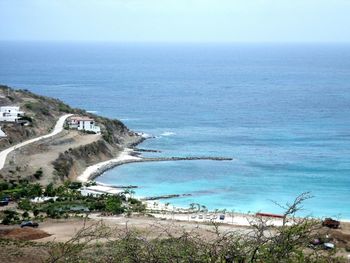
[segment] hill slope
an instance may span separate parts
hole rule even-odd
[[[6,133],[7,137],[0,139],[0,150],[32,138],[49,133],[53,128],[60,116],[69,113],[80,115],[88,116],[94,119],[101,128],[101,135],[96,135],[88,134],[74,130],[65,130],[57,136],[34,143],[19,149],[9,155],[6,161],[5,167],[0,172],[0,178],[7,180],[20,180],[25,179],[32,180],[39,180],[45,184],[54,181],[62,181],[68,178],[73,180],[88,166],[98,162],[107,160],[117,156],[120,151],[126,147],[130,147],[142,141],[141,137],[127,128],[123,123],[118,120],[113,120],[89,113],[84,110],[71,108],[71,107],[59,100],[43,96],[37,95],[26,90],[18,90],[12,89],[6,86],[0,86],[0,106],[20,106],[20,109],[25,112],[26,117],[31,123],[27,126],[16,123],[1,123],[2,130]],[[43,172],[43,176],[34,176],[39,169]]]

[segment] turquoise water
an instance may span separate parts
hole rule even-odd
[[[244,212],[251,211],[280,212],[279,208],[271,203],[271,199],[283,203],[291,200],[302,192],[310,191],[314,198],[305,202],[303,214],[318,216],[339,216],[350,220],[350,45],[344,45],[140,45],[98,44],[0,43],[0,82],[11,86],[30,89],[41,94],[57,97],[74,106],[96,111],[102,115],[120,119],[132,129],[155,135],[155,139],[145,141],[140,147],[161,150],[162,154],[146,154],[168,156],[197,156],[207,155],[233,157],[233,161],[216,162],[208,161],[146,163],[125,165],[106,172],[98,181],[113,184],[131,184],[140,186],[135,193],[144,196],[179,193],[193,194],[189,197],[168,200],[183,207],[195,201],[212,209],[221,208]]]

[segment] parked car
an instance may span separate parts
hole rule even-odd
[[[8,200],[0,200],[0,206],[7,206],[9,202]]]
[[[199,219],[203,219],[203,215],[201,213],[198,217]]]
[[[36,228],[40,225],[38,223],[31,221],[26,221],[22,222],[20,226],[21,228],[26,227],[31,227]]]
[[[334,249],[335,247],[336,246],[332,243],[328,242],[323,244],[324,245],[324,249]]]
[[[221,214],[223,215],[220,215],[219,219],[222,220],[226,219],[225,218],[225,215]]]
[[[195,219],[196,217],[196,215],[191,215],[191,219]]]
[[[322,226],[324,226],[335,229],[339,228],[340,222],[331,218],[324,218],[326,219],[322,222]]]

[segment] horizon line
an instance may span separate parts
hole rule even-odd
[[[55,43],[60,44],[64,43],[75,44],[119,44],[129,44],[133,45],[138,44],[194,44],[211,44],[226,45],[245,44],[249,45],[254,44],[296,44],[294,45],[303,44],[321,44],[325,45],[330,44],[336,44],[345,45],[350,44],[350,41],[126,41],[106,40],[108,41],[102,40],[4,40],[0,39],[0,43],[50,43],[54,44]]]

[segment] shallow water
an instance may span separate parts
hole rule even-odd
[[[179,156],[200,156],[207,155],[233,157],[233,162],[202,161],[143,163],[124,165],[107,172],[97,180],[107,183],[140,185],[136,193],[143,196],[180,193],[189,193],[193,196],[168,200],[183,207],[195,201],[210,208],[226,208],[244,212],[251,211],[280,212],[279,208],[271,203],[271,199],[283,203],[289,201],[302,192],[309,191],[315,197],[305,203],[303,214],[311,214],[315,216],[337,216],[350,219],[350,46],[342,45],[141,45],[93,44],[0,43],[0,82],[12,86],[29,89],[40,94],[57,97],[74,106],[97,112],[102,115],[120,119],[132,129],[155,135],[155,139],[148,140],[139,147],[161,150],[161,154],[146,153],[146,155]]]

